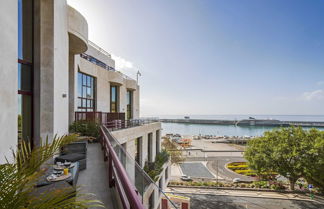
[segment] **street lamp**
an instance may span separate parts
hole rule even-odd
[[[138,83],[138,77],[142,75],[141,74],[139,70],[137,72],[137,85]]]

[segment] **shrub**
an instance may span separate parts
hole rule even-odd
[[[80,121],[75,121],[71,124],[69,128],[70,132],[74,133],[78,133],[82,135],[83,136],[89,136],[93,137],[98,138],[100,134],[100,129],[99,125],[95,122],[91,121],[87,121],[84,120]]]

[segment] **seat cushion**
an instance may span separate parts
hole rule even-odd
[[[56,158],[55,161],[58,162],[63,162],[67,161],[71,162],[75,162],[86,158],[86,155],[84,154],[76,153],[72,153],[70,154],[62,155]]]

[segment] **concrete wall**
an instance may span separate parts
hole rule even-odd
[[[120,144],[126,144],[126,151],[130,154],[133,159],[135,159],[136,148],[135,144],[135,140],[141,136],[142,142],[142,146],[141,148],[142,152],[142,156],[139,158],[142,159],[141,165],[144,167],[145,163],[148,159],[148,135],[152,132],[152,144],[151,148],[152,152],[152,158],[154,162],[156,154],[156,131],[161,129],[161,123],[157,122],[158,123],[151,123],[136,127],[114,131],[113,130],[112,135],[118,140]],[[160,179],[162,179],[162,186],[163,184],[162,190],[164,190],[168,184],[171,173],[171,162],[167,162],[163,167],[162,171],[158,179],[155,183],[150,185],[145,192],[143,196],[143,203],[147,208],[150,196],[154,191],[154,208],[158,208],[160,204],[161,197],[162,193],[160,193],[158,188]],[[132,182],[134,182],[135,176],[134,165],[133,161],[127,162],[126,160],[126,168],[127,172],[130,177]],[[165,178],[165,172],[169,173],[168,174],[168,179]],[[158,142],[161,143],[161,138]],[[161,137],[161,134],[158,135]]]
[[[18,71],[17,67],[18,49],[18,2],[10,0],[2,0],[0,10],[0,26],[1,30],[0,35],[0,44],[2,52],[0,56],[1,61],[0,66],[1,79],[0,86],[0,107],[1,111],[0,116],[0,127],[2,127],[0,134],[0,164],[5,163],[5,159],[4,156],[10,157],[11,153],[10,148],[15,148],[17,144],[17,131],[18,99],[17,91],[18,81]]]
[[[36,146],[41,138],[45,139],[46,137],[53,138],[54,128],[54,0],[35,0],[34,47],[34,135]]]
[[[68,96],[69,90],[68,91],[69,65],[69,46],[68,37],[67,4],[65,0],[61,0],[59,1],[54,1],[54,65],[54,126],[53,130],[54,134],[58,134],[60,136],[68,133],[69,119],[69,100]]]
[[[96,78],[96,110],[104,112],[110,112],[110,86],[115,85],[119,86],[119,112],[126,112],[127,108],[126,99],[127,89],[133,90],[133,118],[139,118],[139,87],[136,83],[136,81],[125,78],[123,74],[119,72],[115,71],[110,71],[103,68],[89,61],[82,58],[78,55],[75,55],[75,70],[76,74],[80,69],[80,72],[90,75]],[[104,55],[99,52],[96,52],[93,47],[89,46],[89,48],[86,53],[92,56],[99,56],[102,60]],[[105,60],[111,60],[111,67],[115,67],[114,65],[114,61],[108,57],[106,57]],[[74,96],[75,106],[74,110],[77,111],[77,107],[76,103],[78,97]],[[77,95],[77,85],[75,88],[75,95]]]
[[[78,11],[73,8],[69,6],[68,6],[64,8],[66,15],[63,17],[67,17],[68,25],[69,39],[70,37],[69,44],[70,52],[74,53],[72,54],[77,54],[82,53],[88,49],[88,25],[86,20]]]
[[[152,132],[152,158],[154,161],[156,154],[156,130],[160,130],[161,128],[161,123],[157,122],[155,123],[146,124],[144,125],[131,128],[114,131],[112,133],[113,136],[118,140],[120,144],[127,143],[133,143],[133,140],[134,142],[136,138],[142,137],[142,155],[141,159],[142,159],[141,165],[144,167],[145,163],[148,159],[148,134]],[[134,155],[131,157],[135,158],[135,151],[136,147],[134,146],[130,146],[134,149],[132,150],[128,149],[129,153]]]

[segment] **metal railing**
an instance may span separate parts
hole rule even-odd
[[[103,62],[96,58],[92,56],[85,53],[81,53],[83,54],[80,54],[80,57],[89,61],[94,64],[103,68],[110,71],[116,71],[115,68],[112,67]]]
[[[88,40],[88,44],[103,54],[110,58],[111,58],[111,54],[106,51],[94,43],[92,41]]]
[[[140,119],[133,119],[129,120],[115,120],[104,123],[104,124],[110,131],[114,131],[122,129],[130,128],[140,126],[147,124],[153,123],[155,122],[159,122],[158,120],[154,120]]]
[[[108,181],[110,187],[115,187],[117,190],[123,206],[123,208],[144,209],[145,207],[143,204],[143,198],[146,191],[151,191],[152,189],[148,190],[151,186],[155,192],[155,190],[159,192],[159,199],[163,197],[163,202],[164,203],[160,202],[162,209],[178,209],[175,205],[156,183],[155,183],[135,160],[114,137],[106,126],[102,125],[100,129],[101,129],[101,143],[104,150],[105,160],[109,161],[108,162]]]
[[[99,112],[75,112],[75,120],[78,121],[93,121],[99,124],[105,125],[110,131],[114,131],[116,130],[134,127],[152,123],[156,122],[160,122],[158,118],[147,118],[135,119],[125,120],[126,114],[124,113],[119,113]]]
[[[113,148],[112,144],[111,144],[106,131],[102,125],[101,128],[101,144],[104,150],[104,154],[105,160],[108,160],[108,180],[110,189],[116,185],[121,200],[124,208],[141,209],[146,209],[143,205],[136,189],[129,179],[125,170],[123,166],[119,160],[117,155]]]

